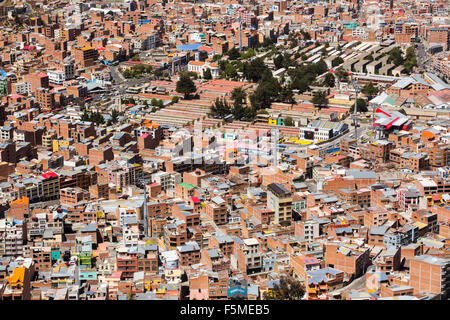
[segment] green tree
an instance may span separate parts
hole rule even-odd
[[[284,121],[285,126],[294,126],[293,118],[289,116],[285,118]]]
[[[323,85],[329,87],[334,87],[335,85],[335,78],[333,74],[331,73],[327,73],[324,78]]]
[[[310,40],[311,40],[311,35],[307,32],[302,30],[301,32],[303,39],[307,41]]]
[[[279,98],[281,102],[292,104],[296,102],[294,98],[294,96],[292,88],[288,86],[284,86],[283,88],[282,86],[279,96]]]
[[[417,62],[416,58],[411,59],[413,60],[407,60],[403,65],[404,68],[407,73],[410,74],[414,68],[416,65],[417,67]]]
[[[367,104],[366,100],[361,98],[358,98],[357,101],[357,112],[366,112],[368,111]]]
[[[305,78],[295,77],[291,84],[291,88],[294,89],[299,90],[300,93],[302,93],[308,90],[309,90],[309,83],[307,79]]]
[[[210,70],[211,69],[207,68],[203,75],[203,78],[207,80],[211,80],[212,79],[212,75]]]
[[[370,101],[374,95],[375,96],[378,92],[378,88],[374,86],[372,82],[370,82],[364,86],[363,87],[361,91],[363,93],[367,96]]]
[[[234,105],[238,104],[242,105],[245,103],[247,94],[246,93],[241,87],[236,87],[238,88],[234,88],[231,93],[231,98],[234,102]]]
[[[118,118],[120,115],[120,113],[115,109],[114,109],[111,114],[111,119],[110,121],[115,124],[116,123],[118,122]]]
[[[408,60],[409,60],[416,57],[415,52],[414,46],[410,46],[406,51],[405,59]]]
[[[311,101],[314,105],[318,106],[327,105],[328,103],[328,98],[327,100],[325,91],[318,91],[313,94],[313,97]]]
[[[163,75],[163,71],[159,69],[158,69],[154,71],[154,75],[156,78],[157,79],[161,78]]]
[[[336,71],[336,75],[339,79],[339,81],[344,82],[348,82],[349,75],[347,71],[341,67]]]
[[[226,66],[230,63],[228,60],[220,60],[218,64],[219,64],[219,67],[221,71],[225,71]]]
[[[100,112],[94,112],[90,114],[89,115],[89,121],[93,122],[98,125],[100,124],[104,124],[105,122],[104,118]]]
[[[270,107],[273,98],[277,96],[279,89],[277,89],[276,85],[273,81],[267,82],[261,82],[258,86],[254,93],[250,95],[251,106],[257,110]]]
[[[299,44],[298,45],[298,40],[299,39],[295,38],[291,41],[290,48],[291,49],[292,49],[298,46]]]
[[[403,66],[408,74],[412,72],[413,68],[417,66],[417,59],[415,55],[415,50],[413,46],[408,47],[408,48],[406,52],[405,60],[403,64]]]
[[[224,99],[221,99],[217,98],[215,102],[211,107],[211,111],[212,115],[217,116],[222,118],[229,114],[231,110],[230,106],[228,104]]]
[[[404,60],[402,56],[402,53],[400,48],[398,47],[394,47],[389,53],[389,57],[388,62],[392,62],[395,66],[399,66],[399,65],[403,64]]]
[[[227,54],[229,58],[229,60],[236,60],[240,58],[241,56],[240,52],[239,51],[236,47],[233,47],[232,49],[227,52]]]
[[[258,82],[261,78],[263,73],[268,67],[266,66],[261,58],[257,58],[253,60],[250,63],[246,62],[243,65],[243,74],[246,79],[253,82]]]
[[[123,71],[122,75],[127,79],[129,79],[133,77],[133,74],[131,70],[127,69]]]
[[[267,37],[264,37],[263,43],[262,46],[266,48],[272,46],[274,43],[271,38]]]
[[[181,75],[179,80],[176,85],[176,92],[184,94],[186,100],[190,95],[190,94],[195,93],[197,89],[193,81],[188,76],[183,74],[184,75]]]
[[[315,68],[317,75],[320,75],[328,71],[328,67],[326,63],[323,59],[320,59],[315,66]]]
[[[262,75],[257,88],[254,93],[250,97],[250,101],[252,106],[257,110],[269,107],[271,103],[274,99],[278,97],[279,93],[280,93],[281,87],[277,79],[273,77],[272,73],[269,69],[265,69]]]
[[[332,65],[333,67],[343,64],[341,63],[345,63],[344,62],[343,58],[339,57],[337,57],[333,59],[332,61]]]
[[[133,69],[134,74],[139,75],[145,72],[145,66],[141,64],[134,66]]]
[[[273,63],[274,63],[276,69],[279,69],[283,67],[283,62],[284,60],[283,55],[280,54],[278,55],[273,59]]]
[[[140,58],[138,54],[135,55],[129,60],[134,61],[140,61]]]
[[[244,53],[241,53],[241,59],[248,59],[254,56],[256,56],[256,51],[255,53],[254,49],[250,48]]]
[[[233,105],[232,112],[234,119],[239,120],[243,119],[245,116],[246,109],[242,104],[236,103]]]
[[[301,300],[305,293],[305,288],[302,282],[291,277],[281,277],[278,285],[276,283],[270,293],[265,292],[263,299],[266,300]]]
[[[179,97],[177,96],[173,96],[172,101],[172,103],[177,103],[179,101]]]
[[[88,110],[84,110],[84,111],[81,117],[81,121],[90,121],[90,116],[88,112],[86,111]]]
[[[181,72],[180,74],[180,78],[183,75],[188,77],[191,78],[196,79],[198,78],[198,74],[195,72],[191,71],[187,71],[185,72]]]
[[[238,77],[237,71],[233,64],[229,63],[228,63],[225,68],[224,72],[224,76],[228,79],[234,79]]]

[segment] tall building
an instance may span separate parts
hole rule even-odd
[[[410,284],[414,289],[415,293],[425,292],[441,295],[441,299],[446,299],[450,292],[450,259],[445,259],[428,255],[415,256],[410,261]]]
[[[289,224],[292,219],[292,203],[293,199],[292,192],[285,188],[282,184],[278,183],[272,183],[268,185],[267,192],[267,207],[275,212],[274,222],[278,224]]]

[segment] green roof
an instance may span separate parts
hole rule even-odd
[[[189,189],[195,188],[195,186],[191,184],[187,183],[183,183],[185,182],[178,184],[185,188],[191,190]]]

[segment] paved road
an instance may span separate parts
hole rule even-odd
[[[110,67],[111,75],[114,80],[116,85],[120,84],[126,81],[126,80],[120,72],[119,72],[117,67]]]

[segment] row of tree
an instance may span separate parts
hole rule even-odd
[[[85,110],[81,117],[81,121],[86,121],[93,122],[98,125],[106,123],[105,122],[105,120],[103,116],[100,112],[93,112],[91,113],[86,110]]]
[[[298,300],[302,299],[305,293],[305,288],[304,283],[300,281],[293,278],[294,277],[288,277],[284,276],[280,278],[279,283],[275,283],[273,288],[269,291],[264,292],[263,296],[263,300]]]
[[[415,54],[415,50],[413,46],[410,46],[406,51],[406,53],[404,57],[402,52],[400,48],[398,47],[393,48],[389,53],[389,57],[388,62],[392,62],[395,66],[398,66],[403,65],[403,66],[405,70],[408,74],[412,72],[413,68],[417,66],[417,59]]]
[[[143,74],[151,74],[152,72],[152,67],[150,66],[145,66],[141,64],[139,64],[134,66],[130,69],[127,69],[122,72],[122,74],[126,79],[137,78],[142,77]]]

